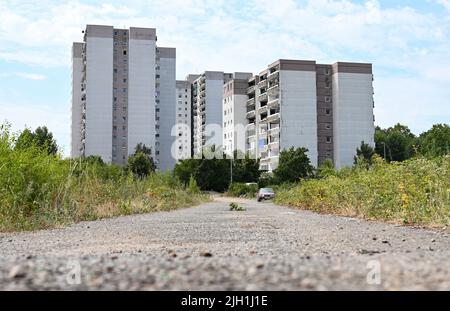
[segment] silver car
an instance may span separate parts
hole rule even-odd
[[[275,194],[272,188],[262,188],[258,191],[257,196],[257,201],[260,202],[263,200],[269,200],[275,198]]]

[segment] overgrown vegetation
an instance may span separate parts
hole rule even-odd
[[[227,192],[227,195],[235,197],[255,198],[259,188],[258,189],[258,184],[254,183],[247,184],[245,183],[232,183],[229,188]]]
[[[50,151],[47,144],[37,144],[33,137],[27,142],[23,135],[16,136],[10,133],[8,126],[3,125],[0,129],[0,231],[30,230],[53,227],[86,220],[93,220],[106,217],[180,208],[197,204],[209,198],[200,192],[194,183],[187,188],[170,174],[160,174],[154,173],[144,174],[105,163],[98,157],[89,157],[84,159],[66,160]]]
[[[246,210],[243,206],[237,205],[239,204],[233,202],[229,204],[230,208],[230,211],[246,211]]]
[[[201,156],[180,161],[176,166],[174,170],[175,175],[183,184],[189,184],[191,177],[195,180],[201,190],[223,192],[227,190],[230,184],[231,178],[231,170],[233,173],[233,181],[240,183],[257,182],[260,174],[259,167],[259,160],[252,159],[247,155],[239,155],[235,151],[233,160],[227,158],[220,148],[213,146],[204,149]]]
[[[399,222],[407,224],[438,226],[448,226],[450,218],[450,156],[439,157],[428,159],[423,157],[399,162],[386,163],[381,157],[375,156],[369,170],[365,165],[357,165],[353,168],[346,168],[339,171],[323,170],[326,174],[320,179],[303,180],[294,188],[285,190],[279,189],[275,201],[278,203],[311,210],[318,212],[360,217],[370,219]]]

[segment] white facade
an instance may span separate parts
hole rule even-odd
[[[82,129],[82,112],[83,108],[82,99],[83,94],[85,91],[82,85],[83,65],[83,43],[74,43],[73,47],[72,56],[72,94],[71,117],[71,157],[74,158],[82,156],[82,137],[81,133]]]
[[[374,136],[372,70],[372,64],[348,63],[336,63],[332,65],[317,64],[313,61],[291,60],[278,60],[258,75],[248,80],[246,108],[247,128],[246,133],[248,153],[260,159],[260,170],[272,171],[278,167],[280,152],[287,149],[303,147],[308,149],[308,156],[312,165],[316,167],[328,159],[332,160],[337,169],[352,165],[354,156],[362,141],[374,146]]]
[[[143,39],[139,38],[133,39],[133,28],[130,29],[129,52],[129,64],[128,111],[128,155],[133,154],[137,144],[142,143],[147,147],[151,149],[154,157],[155,150],[156,130],[154,121],[155,119],[155,98],[156,94],[155,90],[156,62],[156,43],[154,39]]]
[[[223,131],[222,144],[224,152],[228,155],[233,155],[234,151],[238,151],[238,154],[243,155],[246,153],[246,130],[248,122],[246,115],[246,107],[247,97],[246,92],[248,84],[248,79],[253,75],[250,73],[234,73],[235,78],[226,83],[223,87]]]
[[[112,112],[113,94],[112,90],[113,80],[113,27],[104,27],[98,37],[95,33],[90,34],[88,29],[86,41],[86,80],[88,84],[86,88],[86,99],[85,152],[85,156],[100,156],[103,160],[108,163],[112,161]]]
[[[171,154],[171,149],[174,139],[171,135],[171,130],[175,122],[176,55],[174,48],[161,48],[157,56],[156,43],[156,30],[152,28],[143,28],[117,29],[110,26],[87,25],[83,43],[78,44],[87,52],[81,54],[83,59],[79,59],[80,53],[73,56],[72,107],[72,156],[101,156],[104,162],[125,165],[129,155],[134,154],[137,145],[142,144],[151,149],[153,158],[159,169],[165,170],[173,168],[175,161]],[[158,134],[158,148],[155,147]],[[157,108],[160,113],[156,116]],[[80,74],[80,63],[82,69]]]
[[[281,150],[293,147],[297,148],[304,147],[308,149],[308,156],[313,166],[317,166],[318,153],[317,136],[317,114],[316,83],[316,75],[315,71],[280,70],[280,113],[281,117],[280,138],[280,146]]]
[[[174,152],[176,155],[177,160],[187,159],[191,157],[191,84],[187,81],[177,81],[176,94],[176,109],[175,113],[176,123],[177,127],[173,134],[176,138],[176,144],[175,142]]]
[[[157,137],[156,158],[158,162],[158,167],[160,171],[172,170],[176,163],[176,159],[172,153],[172,148],[175,142],[175,138],[172,134],[172,130],[176,123],[176,119],[175,115],[176,107],[175,97],[176,91],[176,52],[174,48],[158,48],[158,67],[156,83],[157,87],[157,108],[159,108],[156,119],[157,131]]]
[[[194,155],[200,154],[204,146],[210,146],[214,145],[218,147],[222,145],[222,119],[223,109],[222,105],[223,95],[223,84],[232,78],[232,74],[213,71],[207,71],[193,82],[193,110],[193,118],[194,122],[193,127],[193,141]]]
[[[374,127],[373,104],[373,78],[372,74],[338,72],[333,75],[333,95],[334,143],[334,152],[335,168],[340,168],[353,165],[356,149],[359,148],[363,141],[374,147]]]

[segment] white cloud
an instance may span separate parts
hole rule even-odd
[[[69,71],[71,42],[82,40],[81,30],[88,24],[106,24],[121,27],[137,26],[158,28],[158,45],[177,47],[177,75],[180,79],[187,74],[206,70],[249,71],[257,73],[270,63],[279,58],[315,59],[320,62],[351,61],[373,62],[375,72],[377,108],[376,112],[377,124],[388,125],[403,120],[419,130],[426,126],[426,120],[438,115],[447,123],[450,119],[448,105],[450,78],[447,72],[450,67],[450,20],[441,18],[441,12],[428,13],[403,5],[385,7],[375,0],[358,1],[312,0],[307,1],[281,0],[222,1],[206,0],[169,0],[163,1],[131,0],[125,5],[121,2],[111,0],[106,4],[95,4],[91,1],[71,1],[65,2],[45,0],[39,2],[22,0],[0,3],[0,31],[2,42],[0,49],[0,59],[37,66],[65,66]],[[450,0],[430,0],[449,8]]]

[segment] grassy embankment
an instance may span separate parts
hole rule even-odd
[[[450,156],[431,159],[419,158],[399,163],[386,164],[381,158],[374,158],[374,165],[368,170],[364,168],[345,169],[335,172],[324,178],[306,180],[291,189],[278,189],[276,203],[323,213],[333,214],[414,225],[422,225],[432,227],[445,227],[449,225],[450,217]]]
[[[0,232],[30,230],[56,227],[80,221],[91,220],[114,216],[174,209],[191,206],[209,200],[208,196],[199,192],[196,188],[187,188],[179,183],[172,175],[152,174],[145,178],[136,178],[118,166],[102,164],[83,160],[65,160],[58,156],[49,155],[41,149],[36,147],[18,150],[14,146],[16,138],[3,127],[0,131]]]

